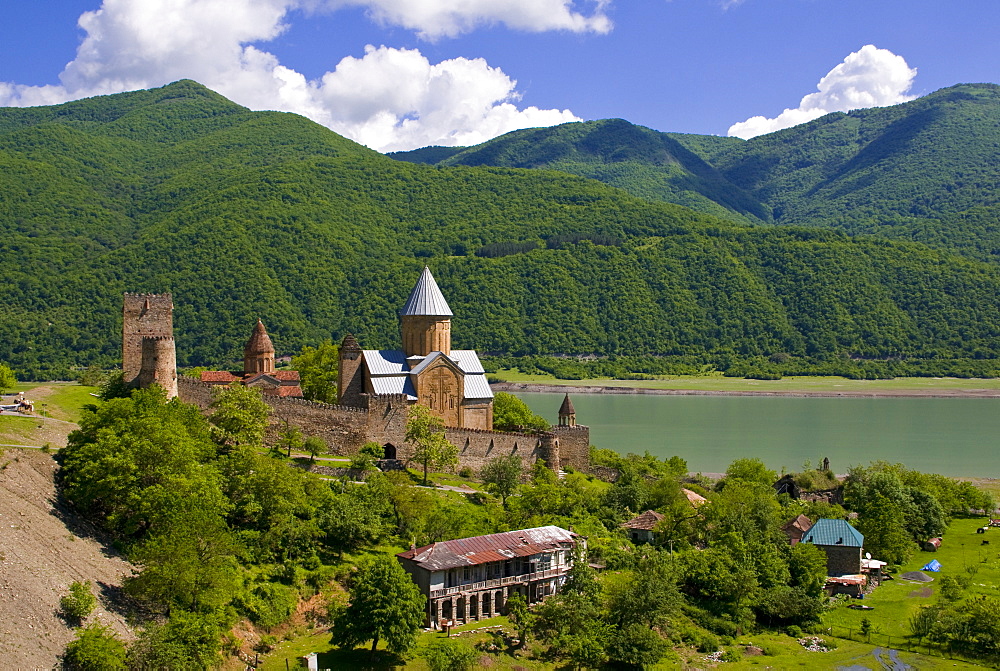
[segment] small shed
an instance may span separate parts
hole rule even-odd
[[[924,551],[931,552],[935,552],[941,547],[942,539],[938,537],[935,538],[931,538],[924,542],[922,548]]]
[[[632,519],[620,525],[627,530],[632,541],[638,543],[651,543],[655,536],[654,527],[665,517],[661,514],[652,510],[648,510]]]

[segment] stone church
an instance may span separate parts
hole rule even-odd
[[[341,343],[338,382],[338,401],[342,406],[367,407],[366,397],[402,395],[411,403],[418,403],[427,407],[449,427],[489,430],[493,427],[493,395],[477,353],[473,350],[452,350],[451,345],[451,320],[453,313],[429,270],[426,266],[400,312],[402,349],[384,350],[362,350],[353,335],[348,334]]]

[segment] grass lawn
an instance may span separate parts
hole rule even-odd
[[[95,387],[83,386],[76,382],[34,382],[30,383],[19,383],[14,387],[13,392],[24,392],[26,397],[33,401],[36,413],[58,419],[73,422],[78,422],[84,405],[100,402],[92,394],[99,390]]]
[[[873,643],[903,645],[903,637],[909,635],[908,619],[922,606],[936,603],[938,598],[937,580],[944,575],[969,576],[972,583],[967,591],[968,596],[981,595],[996,596],[1000,577],[1000,529],[991,529],[985,534],[977,534],[976,529],[984,524],[984,518],[954,520],[945,534],[941,548],[935,553],[919,551],[895,575],[895,580],[885,582],[862,602],[875,608],[871,611],[859,611],[840,606],[825,616],[824,625],[833,626],[836,636],[846,636],[851,633],[858,638],[862,618],[867,617],[874,627]],[[917,583],[904,580],[899,577],[904,572],[917,571],[933,558],[942,563],[941,573],[924,572],[935,578],[933,583]],[[983,539],[991,541],[989,546],[982,546]],[[887,636],[897,640],[894,644]]]
[[[514,369],[500,369],[493,377],[509,382],[522,382],[567,386],[598,386],[676,390],[726,392],[834,393],[879,394],[950,395],[986,390],[1000,393],[1000,379],[918,378],[899,378],[888,380],[853,380],[839,377],[801,376],[784,378],[772,381],[725,377],[718,373],[701,376],[672,376],[649,380],[621,380],[605,379],[567,380],[557,379],[549,375],[529,375]]]
[[[34,403],[35,412],[42,417],[8,415],[0,416],[0,443],[33,446],[49,444],[55,447],[65,446],[68,433],[77,428],[75,424],[79,419],[84,405],[99,401],[89,394],[98,390],[94,387],[86,387],[74,382],[48,382],[46,383],[19,383],[14,387],[13,392],[24,392],[26,397]]]

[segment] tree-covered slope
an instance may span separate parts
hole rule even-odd
[[[0,162],[13,168],[0,173],[0,241],[7,289],[0,297],[0,358],[28,375],[63,374],[66,366],[118,361],[123,291],[173,292],[179,362],[211,365],[237,359],[256,317],[264,319],[281,354],[352,330],[365,347],[390,347],[398,342],[397,312],[424,263],[430,265],[455,312],[455,345],[500,353],[658,354],[711,352],[768,355],[781,352],[836,356],[1000,357],[1000,270],[913,244],[897,244],[825,231],[738,226],[676,205],[647,201],[594,181],[555,171],[478,167],[436,167],[393,161],[292,114],[251,113],[188,81],[155,90],[30,110],[0,110]],[[490,259],[474,255],[481,247],[503,243],[538,243],[534,251]]]
[[[459,165],[554,169],[598,180],[623,189],[642,198],[679,204],[726,219],[742,223],[767,221],[770,216],[767,209],[741,189],[730,183],[705,161],[670,135],[632,124],[622,119],[607,119],[514,131],[476,146],[452,153],[446,148],[432,147],[392,154],[392,158],[449,166]]]
[[[995,220],[976,223],[983,210],[1000,204],[1000,87],[990,83],[949,87],[901,105],[831,114],[812,122],[759,137],[714,152],[709,160],[730,180],[771,207],[777,224],[831,226],[846,230],[920,241],[994,261],[1000,260],[1000,239]]]

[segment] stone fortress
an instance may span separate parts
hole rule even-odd
[[[451,311],[429,270],[425,268],[400,313],[402,349],[395,350],[363,350],[353,335],[347,334],[341,343],[337,406],[300,399],[297,372],[274,370],[274,348],[259,320],[245,348],[244,372],[208,371],[199,379],[177,375],[172,323],[172,298],[170,294],[125,294],[123,313],[123,367],[125,382],[139,388],[158,383],[170,395],[208,411],[216,386],[238,382],[261,388],[263,398],[271,409],[268,440],[274,440],[285,427],[296,426],[306,435],[319,436],[329,445],[330,453],[346,457],[355,454],[364,443],[374,441],[384,446],[385,458],[407,461],[413,448],[404,440],[408,407],[417,402],[444,420],[448,440],[459,449],[459,467],[481,468],[488,460],[503,455],[517,455],[528,469],[540,458],[556,471],[569,465],[578,470],[589,470],[589,427],[578,425],[572,404],[566,396],[559,412],[559,424],[537,434],[493,431],[493,396],[475,350],[451,350]]]

